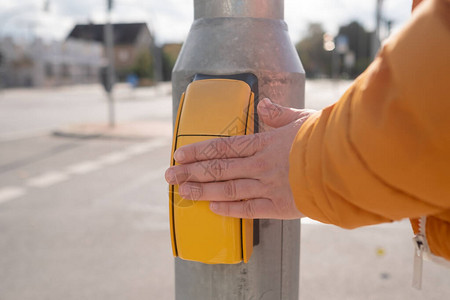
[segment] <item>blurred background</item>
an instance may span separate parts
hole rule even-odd
[[[77,0],[0,0],[0,300],[57,299],[173,299],[174,275],[169,232],[167,186],[162,176],[169,163],[172,128],[171,72],[193,20],[193,1],[179,0]],[[411,288],[413,251],[412,234],[407,221],[347,231],[305,219],[302,226],[300,299],[450,299],[450,272],[437,266],[425,263],[423,291],[416,291]],[[402,27],[410,16],[411,0],[285,0],[285,18],[293,41],[306,71],[306,104],[308,108],[320,109],[336,101],[356,77],[370,64],[383,41]]]
[[[104,54],[105,39],[103,33],[105,23],[109,20],[114,24],[114,42],[116,74],[119,81],[133,82],[134,76],[139,77],[138,86],[149,86],[152,82],[170,80],[171,71],[193,19],[193,6],[191,1],[171,0],[166,1],[110,0],[81,0],[77,1],[53,0],[2,0],[0,7],[0,83],[2,87],[54,87],[99,82],[101,70],[105,65]],[[300,55],[309,78],[324,78],[331,77],[354,78],[367,67],[379,47],[379,42],[401,27],[410,15],[411,0],[367,1],[341,0],[337,1],[319,0],[285,0],[285,19],[289,26],[290,35]]]

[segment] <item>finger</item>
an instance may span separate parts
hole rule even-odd
[[[265,124],[272,127],[277,128],[284,126],[298,119],[301,115],[302,110],[295,109],[286,107],[273,103],[267,97],[259,102],[257,109],[259,116]]]
[[[231,180],[223,182],[203,183],[187,182],[180,185],[179,193],[184,199],[193,200],[224,201],[233,201],[251,198],[257,198],[262,196],[264,190],[264,185],[259,180],[249,179],[240,179],[236,180]]]
[[[253,134],[255,135],[236,136],[224,138],[217,138],[204,141],[180,147],[174,154],[175,160],[179,163],[189,163],[197,161],[201,161],[215,159],[246,157],[251,156],[264,146],[265,140],[265,134]]]
[[[188,181],[193,182],[209,182],[222,181],[236,179],[254,178],[257,179],[269,168],[269,162],[257,157],[252,157],[248,158],[219,159],[203,161],[187,164],[174,166],[168,169],[166,173],[166,179],[169,184],[181,184]]]
[[[210,207],[211,211],[219,215],[231,217],[247,219],[264,218],[274,218],[273,211],[274,213],[274,207],[272,201],[268,199],[252,199],[248,200],[229,202],[211,202]]]

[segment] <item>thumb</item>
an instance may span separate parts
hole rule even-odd
[[[302,111],[282,106],[271,102],[269,98],[263,98],[259,103],[257,107],[257,111],[260,118],[267,125],[274,128],[278,128],[286,125],[296,120],[301,117],[301,112]]]

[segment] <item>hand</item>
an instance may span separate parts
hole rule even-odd
[[[257,218],[290,219],[301,218],[302,214],[296,208],[289,182],[289,155],[292,143],[299,129],[306,119],[316,111],[308,110],[301,110],[283,107],[273,103],[268,99],[263,99],[258,105],[257,109],[260,119],[267,125],[277,129],[251,135],[239,136],[209,140],[184,146],[178,149],[174,154],[174,158],[180,165],[169,168],[165,175],[168,184],[180,184],[179,192],[181,196],[186,199],[201,201],[206,200],[210,201],[210,208],[214,213],[225,216],[250,219]],[[213,156],[202,151],[208,147],[212,147],[216,150]]]

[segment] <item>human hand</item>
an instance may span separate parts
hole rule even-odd
[[[289,182],[289,155],[292,143],[299,129],[306,119],[316,111],[310,110],[301,110],[284,107],[273,103],[268,99],[262,99],[258,105],[257,109],[260,119],[267,125],[277,129],[252,135],[213,139],[184,146],[175,151],[174,158],[180,165],[170,167],[165,174],[166,181],[170,184],[180,184],[179,193],[185,199],[200,201],[206,200],[210,202],[210,208],[214,213],[225,216],[250,219],[257,218],[290,219],[299,218],[303,216],[296,207]],[[216,150],[214,156],[204,154],[207,147],[212,147]]]

